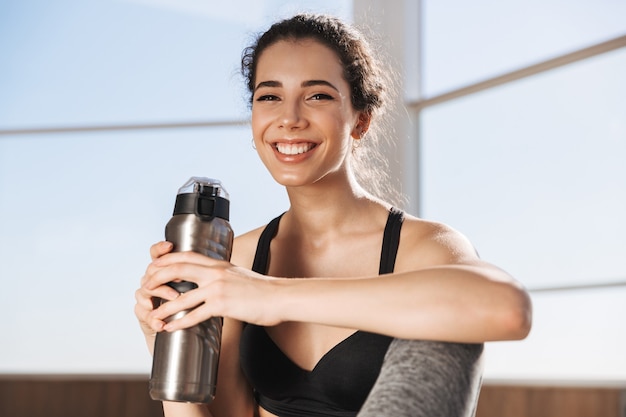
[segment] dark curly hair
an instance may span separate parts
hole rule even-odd
[[[274,23],[269,29],[258,36],[252,45],[243,50],[241,62],[241,72],[246,83],[249,107],[251,106],[256,80],[256,71],[259,58],[268,47],[280,41],[294,41],[311,39],[325,45],[336,53],[343,65],[343,76],[349,85],[351,93],[351,104],[355,110],[364,112],[373,117],[366,140],[360,140],[362,144],[354,154],[353,163],[355,167],[355,174],[359,183],[375,196],[389,200],[398,205],[403,205],[403,198],[393,192],[393,187],[388,186],[387,162],[377,147],[377,142],[383,138],[380,131],[382,116],[389,105],[393,94],[394,86],[391,70],[384,67],[381,61],[377,60],[369,43],[362,33],[353,26],[346,23],[340,19],[329,15],[304,13]]]
[[[387,90],[386,81],[383,72],[371,53],[369,44],[359,31],[333,16],[308,14],[299,14],[291,18],[280,21],[273,25],[256,40],[255,44],[244,49],[241,62],[241,70],[247,84],[250,104],[255,86],[256,70],[258,59],[266,48],[281,40],[292,40],[313,39],[332,49],[337,54],[341,61],[344,69],[344,77],[351,89],[351,101],[355,110],[374,115],[385,106]]]

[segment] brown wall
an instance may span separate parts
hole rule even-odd
[[[482,388],[475,417],[626,417],[626,406],[623,401],[625,390],[617,388],[579,387],[561,387],[501,386],[486,385]]]
[[[162,408],[159,402],[151,400],[148,394],[147,377],[102,376],[25,376],[0,376],[0,416],[5,417],[163,417]]]
[[[147,377],[141,376],[52,376],[0,375],[0,416],[5,417],[163,417],[160,403],[149,399]],[[607,387],[541,387],[493,385],[485,384],[482,389],[477,410],[476,417],[626,417],[624,389]]]

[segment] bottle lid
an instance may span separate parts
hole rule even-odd
[[[194,214],[200,217],[204,220],[212,220],[215,216],[229,221],[229,195],[219,180],[202,177],[191,177],[183,186],[179,188],[174,209],[174,215],[181,214]]]
[[[220,180],[204,177],[197,177],[193,176],[183,186],[178,189],[178,194],[199,194],[207,196],[215,196],[224,198],[228,200],[230,196],[223,186]]]

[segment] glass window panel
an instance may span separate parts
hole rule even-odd
[[[532,295],[534,308],[534,320],[533,329],[525,341],[487,343],[486,347],[485,364],[485,379],[495,381],[509,380],[546,383],[552,381],[559,384],[568,383],[581,383],[622,384],[626,379],[626,334],[624,330],[623,319],[626,315],[626,286],[578,291],[536,293]]]
[[[423,0],[423,93],[429,96],[473,83],[620,36],[626,34],[626,2],[611,0],[588,1],[584,0],[523,0],[507,1],[479,0],[470,2],[459,0]]]
[[[11,0],[0,2],[0,57],[0,129],[44,126],[135,123],[235,119],[244,117],[246,108],[238,73],[241,51],[252,39],[254,34],[279,15],[298,10],[332,11],[340,15],[347,15],[351,1],[241,1],[222,2],[217,8],[214,3],[199,1],[138,0],[96,1],[61,0],[52,2],[41,0],[23,1]]]
[[[241,128],[8,138],[0,139],[0,231],[0,275],[5,289],[0,296],[4,310],[12,313],[4,325],[5,342],[0,360],[0,372],[145,372],[148,356],[133,314],[134,292],[149,260],[148,249],[151,244],[163,238],[164,227],[171,215],[177,190],[190,176],[206,176],[221,179],[231,198],[231,223],[237,234],[262,225],[288,208],[286,195],[267,173],[252,147],[248,128]]]
[[[6,325],[0,372],[110,373],[149,372],[149,358],[133,315],[134,293],[148,260],[148,245],[163,238],[163,229],[170,216],[177,189],[192,175],[221,178],[231,196],[231,222],[237,234],[261,225],[287,208],[287,197],[266,172],[252,147],[249,127],[205,129],[154,130],[84,134],[51,134],[39,136],[0,136],[0,278],[4,287],[0,300],[12,318]],[[250,0],[215,4],[197,0],[25,1],[0,1],[0,129],[138,123],[155,123],[248,118],[242,84],[237,74],[241,50],[257,33],[279,17],[302,11],[330,12],[351,20],[351,0],[260,1]],[[15,296],[27,286],[28,297]]]
[[[484,258],[504,267],[531,288],[626,279],[624,252],[626,248],[626,133],[626,48],[583,62],[427,109],[423,113],[423,216],[452,224],[468,235]]]

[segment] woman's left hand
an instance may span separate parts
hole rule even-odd
[[[198,287],[182,294],[174,300],[168,301],[150,313],[151,318],[164,321],[163,330],[172,331],[190,327],[212,317],[229,317],[245,322],[266,326],[278,324],[280,320],[272,308],[275,295],[274,279],[234,265],[229,262],[218,260],[192,252],[178,252],[167,254],[153,261],[148,268],[141,285],[148,290],[152,290],[171,281],[187,281],[195,283]],[[183,310],[191,310],[181,318],[167,322],[167,318]]]

